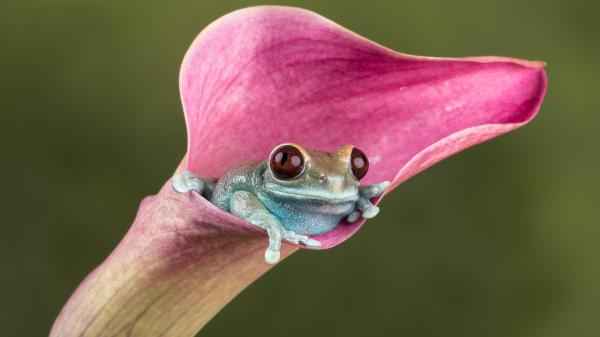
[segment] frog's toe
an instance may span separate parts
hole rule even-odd
[[[369,219],[367,218],[372,218],[374,217],[378,214],[380,210],[378,206],[372,206],[370,207],[365,209],[362,214],[363,217]]]
[[[282,238],[288,241],[289,242],[296,244],[302,244],[307,247],[317,248],[321,246],[320,242],[316,241],[317,240],[312,239],[305,235],[298,234],[292,231],[286,231],[282,233]]]
[[[315,248],[319,248],[321,247],[321,243],[319,241],[309,238],[306,239],[308,240],[304,240],[302,241],[303,243],[306,247]]]
[[[350,223],[352,223],[356,221],[360,218],[361,214],[359,211],[354,211],[354,212],[347,216],[346,221]]]
[[[266,249],[264,257],[265,257],[265,262],[267,262],[269,264],[275,264],[279,261],[280,257],[280,251],[270,247]]]
[[[368,199],[379,196],[383,193],[385,189],[389,187],[391,183],[388,181],[384,181],[379,183],[365,186],[361,186],[359,189],[360,192],[363,197]]]
[[[172,180],[172,186],[175,191],[179,193],[186,193],[193,190],[201,194],[202,194],[205,184],[203,180],[196,176],[192,173],[188,171],[185,171],[181,173],[174,176]]]

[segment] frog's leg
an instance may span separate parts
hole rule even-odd
[[[390,185],[390,181],[384,181],[377,184],[368,185],[359,187],[359,198],[355,205],[357,209],[349,215],[346,219],[349,223],[357,221],[360,216],[367,218],[372,218],[376,216],[379,212],[379,207],[373,205],[370,201],[371,198],[376,197],[382,194],[385,189]]]
[[[214,189],[215,183],[212,181],[198,177],[192,173],[188,171],[183,172],[175,175],[172,180],[172,186],[175,191],[181,193],[185,193],[193,190],[206,197],[209,196],[213,189]]]
[[[269,238],[269,245],[265,253],[265,260],[267,263],[274,264],[278,262],[280,257],[281,238],[281,231],[282,227],[278,222],[259,200],[256,196],[246,191],[235,191],[230,199],[230,213],[243,219],[254,225],[266,230]]]
[[[281,240],[284,239],[296,243],[303,243],[308,246],[317,247],[321,245],[318,242],[307,237],[287,230],[283,227],[271,213],[260,201],[256,196],[249,192],[245,191],[235,191],[230,198],[230,213],[239,217],[258,227],[262,228],[267,232],[269,239],[269,245],[265,253],[265,261],[270,264],[274,264],[278,262],[280,257]]]

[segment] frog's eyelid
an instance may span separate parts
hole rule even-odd
[[[280,144],[279,144],[272,149],[268,156],[269,160],[272,156],[277,150],[284,146],[292,146],[299,150],[303,156],[305,162],[311,159],[310,155],[307,150],[303,147],[296,143],[290,142],[285,142]]]
[[[350,144],[346,144],[337,149],[337,153],[340,158],[349,158],[351,154],[352,150],[355,146]]]
[[[276,148],[275,146],[271,152],[269,157],[278,149],[286,145],[292,146],[299,150],[302,155],[303,155],[305,163],[311,159],[311,157],[309,153],[305,148],[300,145],[296,143],[291,142],[287,142],[277,145]]]
[[[359,182],[360,180],[357,179],[354,175],[353,170],[352,172],[351,158],[352,150],[356,147],[352,145],[344,145],[337,150],[337,159],[340,161],[344,162],[347,170],[355,181]]]

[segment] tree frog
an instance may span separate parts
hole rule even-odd
[[[269,241],[268,247],[265,252],[265,261],[273,265],[279,261],[282,240],[315,248],[321,247],[319,242],[309,237],[331,231],[345,219],[349,222],[355,222],[361,217],[372,218],[379,212],[379,208],[370,202],[371,198],[379,196],[390,184],[387,180],[377,184],[361,186],[360,181],[367,173],[369,165],[366,155],[359,149],[351,145],[346,145],[332,153],[308,149],[293,143],[284,143],[274,148],[266,161],[258,162],[249,162],[228,170],[216,181],[199,177],[188,171],[176,175],[173,179],[172,184],[175,191],[185,193],[193,190],[205,197],[218,207],[266,231]]]

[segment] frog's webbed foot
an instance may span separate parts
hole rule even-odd
[[[172,186],[175,191],[181,193],[186,193],[190,191],[195,191],[201,195],[206,196],[210,194],[215,185],[213,181],[207,180],[199,177],[188,171],[183,172],[175,175],[172,180]]]
[[[301,244],[307,247],[316,248],[317,248],[321,247],[321,243],[316,240],[309,238],[308,236],[299,234],[295,232],[289,230],[283,229],[282,232],[282,239],[284,239],[292,243],[297,244]]]
[[[347,216],[346,220],[351,223],[357,221],[361,216],[365,218],[372,218],[376,216],[379,212],[379,208],[371,203],[370,199],[381,195],[386,188],[390,185],[390,181],[384,181],[377,184],[368,185],[359,187],[359,198],[356,204],[356,210]]]

